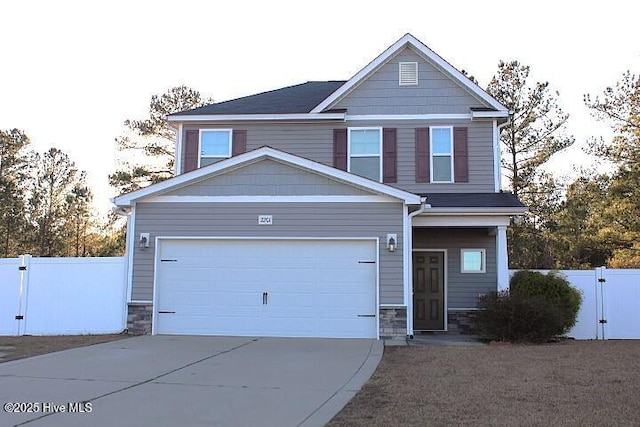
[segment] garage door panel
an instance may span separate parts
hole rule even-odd
[[[158,263],[156,287],[156,305],[159,310],[175,311],[171,314],[155,314],[155,333],[180,334],[263,336],[375,337],[377,318],[360,318],[359,314],[375,313],[377,265],[370,262],[376,259],[375,241],[301,240],[213,240],[161,240],[159,258],[172,261]]]

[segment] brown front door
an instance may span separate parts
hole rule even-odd
[[[444,252],[413,252],[413,311],[414,321],[413,326],[414,330],[444,330]]]

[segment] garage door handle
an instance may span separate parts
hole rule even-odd
[[[267,292],[263,292],[263,305],[267,305],[268,303],[268,294]]]
[[[158,313],[161,314],[174,314],[177,312],[173,311],[163,311],[159,310]]]
[[[360,314],[356,316],[359,317],[366,317],[370,318],[375,317],[377,316],[374,314]]]

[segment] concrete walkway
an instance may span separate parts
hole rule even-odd
[[[373,373],[383,355],[382,341],[347,339],[328,339],[142,336],[0,364],[0,402],[6,407],[0,414],[0,425],[53,426],[187,426],[321,426],[328,422],[355,394]],[[31,409],[31,413],[7,413],[7,403],[33,403],[19,407],[21,411]],[[83,407],[76,402],[88,402]],[[85,412],[77,412],[80,406]]]
[[[478,336],[461,334],[449,332],[430,332],[428,333],[418,334],[414,335],[414,338],[407,341],[409,346],[462,346],[466,347],[471,346],[485,346],[488,344],[479,341]]]

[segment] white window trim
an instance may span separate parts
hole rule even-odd
[[[347,171],[351,173],[351,130],[377,130],[379,133],[379,178],[376,182],[382,182],[383,172],[383,154],[382,150],[383,138],[383,127],[347,127]],[[374,157],[371,155],[353,155],[353,157]]]
[[[430,183],[454,183],[454,178],[455,174],[454,167],[454,152],[453,141],[454,137],[453,132],[453,126],[430,126],[429,129],[430,154],[429,158],[430,166]],[[433,157],[443,157],[446,155],[439,154],[435,154],[433,148],[434,144],[433,143],[433,129],[449,129],[451,137],[450,142],[450,152],[451,172],[451,176],[450,180],[446,181],[436,181],[434,178],[434,166]]]
[[[478,248],[464,248],[460,250],[460,268],[462,274],[479,274],[486,273],[486,249]],[[481,252],[481,270],[464,270],[464,256],[465,252]]]
[[[398,63],[398,73],[399,73],[398,77],[399,85],[402,86],[417,86],[419,83],[419,69],[418,62],[412,61],[404,61]],[[405,65],[405,64],[415,66],[416,75],[416,79],[415,82],[405,83],[402,82],[402,66]]]
[[[201,158],[223,159],[230,158],[232,153],[233,130],[225,128],[226,129],[208,128],[204,129],[199,129],[198,154],[198,168],[202,167],[201,166]],[[228,155],[222,156],[213,156],[209,155],[203,156],[202,153],[201,143],[202,139],[202,134],[205,132],[228,132],[229,136],[228,147]]]

